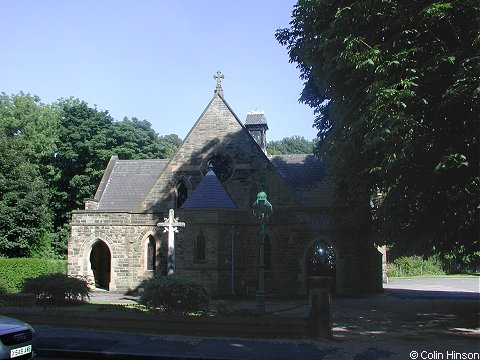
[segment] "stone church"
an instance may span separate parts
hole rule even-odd
[[[169,209],[173,209],[175,217],[186,225],[178,228],[175,234],[175,273],[192,276],[208,286],[215,296],[254,296],[258,281],[258,251],[259,223],[252,213],[252,206],[259,191],[265,191],[274,210],[266,229],[264,254],[265,270],[265,285],[267,296],[293,296],[307,293],[305,277],[312,275],[332,275],[334,291],[341,294],[355,294],[382,291],[382,255],[374,246],[366,248],[351,241],[341,244],[333,243],[328,235],[330,227],[335,220],[331,215],[330,210],[333,187],[326,179],[323,162],[311,154],[269,156],[266,152],[266,135],[268,128],[265,113],[259,111],[249,112],[244,123],[239,119],[225,99],[221,83],[222,74],[216,73],[217,84],[213,97],[191,129],[176,153],[171,159],[145,160],[122,160],[115,156],[111,157],[94,198],[85,200],[85,208],[72,213],[71,236],[68,247],[68,275],[88,276],[97,288],[125,292],[135,290],[142,280],[167,273],[167,233],[158,224],[168,217]]]

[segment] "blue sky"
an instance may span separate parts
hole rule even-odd
[[[0,92],[12,94],[22,91],[39,96],[45,104],[63,97],[76,97],[109,112],[117,121],[126,116],[148,120],[160,135],[175,133],[183,139],[213,96],[215,86],[214,73],[220,69],[226,77],[222,82],[225,98],[243,123],[249,110],[265,110],[270,130],[267,134],[267,140],[278,140],[296,134],[311,140],[317,135],[312,125],[314,116],[311,108],[298,102],[303,85],[295,65],[288,62],[287,50],[274,39],[275,29],[288,27],[295,0],[245,0],[237,1],[215,0],[129,0],[1,0],[0,5],[0,31],[3,35],[0,59]]]

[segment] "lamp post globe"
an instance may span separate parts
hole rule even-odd
[[[261,314],[265,314],[265,289],[264,272],[265,268],[264,253],[266,223],[273,213],[273,206],[268,202],[266,192],[261,191],[257,194],[257,198],[252,207],[253,214],[259,222],[260,226],[259,236],[258,267],[259,274],[258,279],[258,286],[256,294],[257,311]]]

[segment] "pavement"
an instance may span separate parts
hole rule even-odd
[[[221,338],[168,335],[128,334],[124,333],[50,328],[40,326],[36,327],[39,359],[62,359],[66,358],[95,359],[304,359],[352,359],[356,360],[371,359],[443,359],[480,358],[480,277],[436,278],[391,279],[385,286],[385,293],[380,295],[352,298],[333,297],[332,305],[333,338],[314,340]],[[300,317],[308,315],[308,304],[305,298],[267,300],[265,311],[287,317]],[[137,303],[137,297],[99,291],[92,294],[91,302],[112,304]],[[256,309],[255,301],[239,300],[227,300],[228,306],[234,309]]]

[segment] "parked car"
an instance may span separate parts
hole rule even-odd
[[[11,359],[24,360],[33,359],[35,355],[34,347],[35,333],[32,327],[26,323],[16,319],[0,315],[0,359]]]

